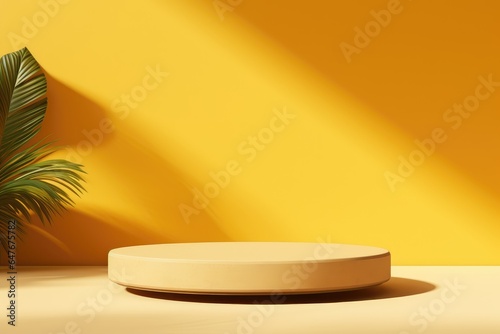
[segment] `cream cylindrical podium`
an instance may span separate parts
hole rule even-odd
[[[108,254],[108,273],[111,281],[132,288],[146,290],[198,294],[265,294],[274,293],[291,294],[328,292],[357,289],[380,284],[390,279],[390,253],[385,249],[367,246],[325,243],[259,242],[208,242],[204,243],[182,243],[135,246],[113,249]]]

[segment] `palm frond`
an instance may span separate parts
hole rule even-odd
[[[0,151],[0,165],[17,150],[23,146],[39,132],[47,107],[47,96],[46,98],[47,85],[45,77],[40,67],[29,51],[25,48],[19,51],[5,55],[1,58],[0,67],[0,136],[1,140]]]
[[[23,232],[23,221],[30,221],[32,213],[36,214],[43,223],[51,222],[53,215],[59,215],[69,206],[73,205],[71,194],[80,195],[84,189],[81,183],[85,180],[80,176],[84,172],[81,165],[61,159],[45,160],[56,150],[49,147],[52,143],[37,143],[29,145],[30,140],[39,132],[47,107],[47,99],[46,94],[47,86],[45,77],[38,64],[28,50],[24,49],[4,56],[0,60],[0,243],[6,248],[5,238],[9,220],[16,219],[18,231]]]

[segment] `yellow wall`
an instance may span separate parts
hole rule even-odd
[[[27,46],[48,73],[49,105],[43,131],[64,146],[59,155],[86,165],[88,193],[76,200],[76,207],[47,227],[35,221],[18,247],[18,264],[105,264],[108,249],[141,243],[237,240],[327,241],[381,246],[391,250],[394,264],[500,264],[500,130],[500,53],[498,1],[374,1],[207,0],[87,1],[67,0],[1,0],[0,52],[4,54]],[[199,193],[214,197],[206,201]]]

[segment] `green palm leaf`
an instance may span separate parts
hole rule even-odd
[[[9,219],[16,219],[19,231],[23,232],[23,221],[30,221],[31,213],[36,214],[42,222],[51,221],[54,214],[60,214],[69,206],[73,205],[71,193],[79,195],[83,190],[81,173],[84,173],[81,165],[60,159],[45,160],[50,154],[54,153],[54,149],[49,148],[49,144],[29,143],[39,131],[47,109],[47,86],[45,77],[40,67],[28,50],[25,48],[19,51],[5,55],[0,60],[0,242],[5,249],[8,223]]]

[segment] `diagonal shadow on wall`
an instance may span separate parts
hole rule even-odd
[[[491,73],[496,86],[500,80],[500,41],[496,33],[500,28],[500,23],[495,16],[491,0],[472,3],[433,3],[401,1],[399,13],[391,15],[390,22],[362,41],[362,37],[356,37],[358,29],[364,30],[369,22],[376,21],[373,12],[387,11],[388,1],[359,1],[341,2],[320,0],[309,3],[281,0],[270,2],[262,0],[245,1],[227,15],[228,19],[224,23],[231,30],[231,21],[241,18],[309,65],[328,80],[344,89],[346,93],[365,104],[379,117],[403,131],[416,140],[425,140],[436,127],[443,127],[448,135],[447,141],[436,148],[438,154],[471,180],[495,196],[500,195],[500,175],[497,171],[500,158],[500,152],[497,148],[500,138],[500,115],[496,112],[500,106],[500,89],[496,88],[489,98],[481,102],[468,118],[463,118],[457,129],[450,128],[458,124],[457,113],[453,114],[455,121],[445,121],[445,112],[457,103],[462,104],[467,96],[474,95],[480,76],[487,78]],[[339,45],[344,42],[356,48],[356,52],[344,53]],[[395,155],[394,164],[396,169],[398,161]],[[404,156],[411,152],[400,152]]]

